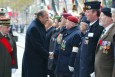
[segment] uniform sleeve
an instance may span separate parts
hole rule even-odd
[[[78,33],[77,36],[76,34],[72,40],[73,47],[77,47],[79,51],[79,48],[81,44],[81,37]],[[71,54],[69,62],[69,66],[75,67],[74,66],[74,65],[78,51],[76,52],[71,52]]]
[[[35,50],[34,51],[39,55],[45,59],[48,59],[49,53],[48,54],[48,49],[42,45],[44,44],[41,43],[41,41],[45,42],[47,40],[43,40],[44,38],[42,40],[42,35],[41,37],[40,32],[41,31],[37,30],[35,27],[31,29],[30,36],[29,35],[31,42],[31,43],[33,47]],[[46,44],[47,44],[47,43],[46,42]]]

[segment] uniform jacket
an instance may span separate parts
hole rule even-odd
[[[12,68],[16,68],[17,69],[18,68],[17,59],[17,51],[16,44],[12,36],[8,35],[8,39],[7,39],[10,45],[13,49],[12,54],[14,55],[12,55],[14,59],[15,62],[12,66],[12,59],[10,54],[7,49],[3,44],[4,43],[0,42],[0,77],[11,77],[11,70]],[[0,32],[0,39],[3,38],[5,38]]]
[[[64,33],[61,44],[60,45],[59,50],[59,54],[57,64],[56,69],[55,73],[56,71],[56,74],[60,74],[66,76],[70,76],[71,77],[72,76],[72,72],[70,72],[68,67],[70,62],[70,54],[71,56],[73,46],[79,47],[81,42],[81,33],[78,27],[76,26],[72,28],[66,31],[68,32]]]
[[[103,30],[103,27],[101,26],[99,26],[99,20],[97,20],[93,25],[92,24],[90,28],[89,26],[89,29],[86,33],[85,37],[83,39],[82,44],[80,50],[80,68],[79,73],[80,71],[79,76],[80,77],[90,77],[90,74],[94,71],[94,67],[95,55],[95,51],[97,44],[99,38]]]
[[[38,19],[34,19],[36,20],[33,20],[31,24],[30,24],[28,29],[26,33],[26,37],[25,48],[23,59],[22,66],[22,77],[47,77],[47,66],[48,56],[49,56],[47,44],[46,37],[46,31],[44,26]]]
[[[53,69],[54,71],[57,64],[57,61],[59,53],[59,44],[57,42],[57,38],[59,34],[64,34],[66,31],[65,27],[60,28],[62,29],[58,28],[56,28],[56,29],[52,31],[52,35],[50,40],[49,51],[50,52],[54,52],[53,66]]]
[[[113,41],[113,37],[115,34],[115,25],[113,25],[106,34],[102,37],[100,39],[98,43],[97,49],[96,49],[95,64],[95,69],[96,77],[112,77],[114,62],[114,48]],[[106,49],[107,48],[109,49]]]

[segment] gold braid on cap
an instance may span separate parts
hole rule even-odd
[[[10,19],[8,18],[0,18],[0,25],[6,26],[10,26]]]

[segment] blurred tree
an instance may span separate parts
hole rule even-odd
[[[33,4],[34,1],[32,0],[0,0],[0,7],[5,7],[9,6],[10,7],[14,10],[22,11],[23,10],[29,6],[29,5]]]

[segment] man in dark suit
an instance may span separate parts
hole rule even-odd
[[[114,51],[113,38],[115,35],[115,26],[112,19],[111,10],[110,8],[103,8],[99,19],[100,20],[99,23],[101,25],[105,28],[103,31],[103,32],[98,42],[97,49],[96,48],[95,63],[95,71],[96,77],[112,77],[113,72],[114,60]]]
[[[48,56],[49,56],[47,44],[46,37],[46,32],[44,24],[49,20],[48,14],[47,11],[43,10],[40,10],[37,14],[37,18],[33,20],[28,29],[26,35],[25,49],[23,58],[22,67],[22,77],[47,77],[47,68]]]
[[[80,54],[80,69],[78,71],[79,77],[90,77],[90,74],[94,72],[94,67],[95,55],[95,51],[97,44],[99,38],[102,32],[103,28],[102,26],[99,26],[99,22],[100,10],[100,3],[102,2],[94,1],[89,1],[91,2],[87,2],[83,3],[85,4],[86,11],[85,14],[88,21],[90,21],[89,28],[86,33],[83,39],[81,47],[79,52],[77,53]]]

